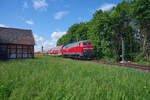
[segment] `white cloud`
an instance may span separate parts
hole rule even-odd
[[[43,41],[43,37],[37,36],[39,35],[34,35],[35,41],[36,42],[42,42]]]
[[[47,50],[51,48],[56,47],[57,40],[63,36],[63,35],[67,33],[65,32],[53,32],[50,37],[51,37],[51,40],[46,40],[42,37],[35,34],[34,35],[35,40],[36,44],[35,47],[35,51],[41,51],[42,45],[44,48],[44,50]]]
[[[0,24],[0,27],[8,27],[3,24]]]
[[[51,38],[57,40],[65,34],[67,33],[65,32],[54,32],[51,34]]]
[[[69,13],[68,11],[61,11],[54,14],[54,19],[58,20],[63,18],[63,17]]]
[[[88,10],[90,15],[93,15],[96,11],[98,9],[90,9]]]
[[[105,4],[103,5],[99,8],[96,10],[100,10],[101,8],[102,11],[106,11],[111,9],[117,5],[114,4]]]
[[[27,19],[26,24],[31,25],[35,24],[34,23],[33,21],[29,20],[28,21]]]
[[[44,41],[43,37],[39,36],[35,34],[34,33],[35,45],[36,43],[35,47],[35,51],[40,51],[42,47],[43,43],[43,39]]]
[[[33,4],[33,8],[36,10],[41,9],[42,10],[46,10],[48,5],[46,2],[46,0],[32,0]]]
[[[28,8],[29,7],[27,2],[24,2],[23,8]]]
[[[66,34],[66,32],[53,32],[51,35],[52,40],[50,41],[51,43],[51,48],[54,47],[56,47],[57,43],[57,40],[61,38],[62,36]]]

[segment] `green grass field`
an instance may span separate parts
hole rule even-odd
[[[12,60],[4,62],[0,61],[0,100],[8,100],[6,99],[15,100],[150,100],[150,73],[132,69],[121,67],[102,65],[88,62],[76,61],[70,59],[66,59],[58,57],[44,56],[36,56],[35,59],[21,60]]]

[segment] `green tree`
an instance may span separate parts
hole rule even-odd
[[[143,54],[148,57],[149,57],[148,48],[147,50],[148,44],[147,46],[148,40],[150,37],[150,0],[135,0],[132,2],[132,6],[133,10],[132,11],[133,17],[136,21],[136,22],[140,27],[141,32],[144,36],[143,49]]]
[[[132,31],[133,31],[131,27],[128,25],[130,20],[130,2],[125,2],[125,1],[117,5],[117,7],[113,9],[110,13],[111,25],[112,33],[111,42],[114,50],[115,56],[119,61],[119,56],[121,53],[121,41],[122,37],[121,39],[123,33],[125,33],[126,37],[125,35],[125,46],[126,54],[128,54],[128,58],[130,58],[129,55],[130,52],[133,52],[132,49],[133,48],[135,47],[131,47],[134,45],[129,45],[129,43],[134,44],[134,41],[131,40],[134,40],[134,35]]]
[[[87,40],[87,35],[88,27],[87,23],[78,23],[80,24],[75,24],[71,26],[67,32],[67,34],[65,35],[57,41],[57,45],[63,45],[68,44],[74,42],[80,41],[83,40]]]
[[[88,38],[93,44],[95,48],[95,51],[96,57],[101,58],[105,56],[111,56],[113,54],[110,49],[111,48],[110,45],[110,41],[111,43],[110,39],[111,35],[110,37],[111,33],[110,35],[111,32],[109,31],[111,31],[109,26],[110,26],[109,14],[108,12],[104,12],[104,13],[100,10],[98,10],[94,15],[92,20],[89,23]]]

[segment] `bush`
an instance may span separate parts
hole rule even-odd
[[[145,57],[143,53],[139,53],[135,58],[135,61],[148,61],[146,57]]]

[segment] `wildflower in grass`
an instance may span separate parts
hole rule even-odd
[[[109,90],[112,90],[112,88],[109,88]]]

